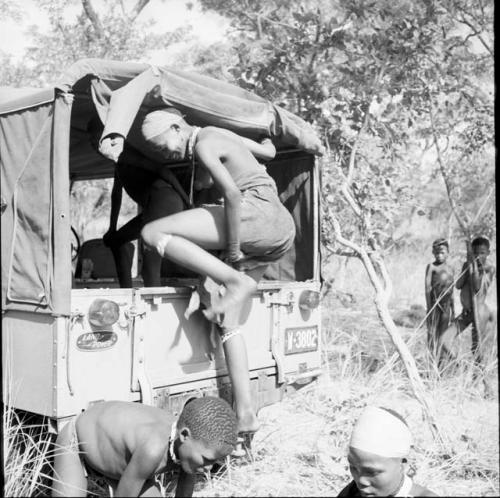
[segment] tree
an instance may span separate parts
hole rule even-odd
[[[433,2],[426,0],[411,2],[406,0],[373,2],[364,0],[329,2],[318,0],[264,1],[202,0],[202,6],[230,17],[238,63],[230,71],[239,84],[287,107],[313,123],[331,150],[322,164],[324,203],[323,241],[326,249],[361,258],[375,291],[375,305],[381,319],[405,363],[415,394],[425,408],[436,436],[440,437],[413,360],[400,336],[388,310],[388,302],[392,286],[383,258],[384,250],[392,240],[391,227],[407,214],[421,186],[415,151],[430,146],[425,131],[429,101],[424,102],[429,85],[441,81],[443,69],[438,66],[447,58],[452,47],[466,47],[471,41],[470,33],[459,32],[443,44],[443,29],[458,29],[461,24],[471,25],[472,34],[488,45],[483,21],[489,19],[484,1],[471,15],[472,3],[464,0]],[[481,60],[469,59],[467,67],[473,76]],[[469,76],[470,86],[477,90],[478,79]],[[449,69],[455,76],[461,65],[457,63]],[[467,120],[466,108],[460,108],[461,118]],[[459,144],[457,130],[449,130]],[[467,62],[465,56],[461,59],[462,67]],[[484,15],[475,15],[482,8]]]
[[[155,34],[150,31],[155,21],[142,22],[139,16],[150,0],[137,0],[133,2],[113,1],[109,0],[101,11],[97,10],[91,0],[36,0],[37,6],[49,16],[49,30],[43,34],[36,26],[31,27],[30,32],[33,44],[20,62],[16,64],[10,59],[4,59],[10,70],[0,78],[0,84],[20,86],[44,86],[55,83],[67,67],[81,58],[92,57],[122,60],[136,60],[143,59],[149,50],[174,43],[186,34],[186,29],[178,29],[167,33]],[[80,12],[72,19],[66,15],[68,6],[81,6]]]

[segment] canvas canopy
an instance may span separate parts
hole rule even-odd
[[[300,118],[260,97],[233,85],[209,77],[165,67],[157,68],[145,64],[93,59],[85,59],[76,63],[67,70],[60,84],[50,89],[22,88],[0,88],[0,149],[2,213],[2,308],[68,315],[70,308],[71,282],[69,192],[69,181],[112,176],[114,164],[100,156],[90,143],[87,128],[90,119],[97,114],[105,126],[104,133],[118,132],[126,136],[139,150],[143,151],[137,132],[138,120],[148,109],[173,105],[180,109],[191,124],[223,126],[251,138],[266,136],[271,137],[279,149],[297,148],[321,154],[321,143],[311,127]]]

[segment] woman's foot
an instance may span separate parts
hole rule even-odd
[[[232,453],[233,457],[239,458],[247,455],[251,457],[252,453],[252,442],[255,434],[260,427],[260,425],[257,418],[253,412],[249,412],[242,416],[237,415],[238,423],[238,435],[236,448]]]
[[[253,411],[249,411],[243,414],[239,414],[237,409],[236,411],[237,419],[237,427],[238,433],[255,433],[260,427],[259,421],[258,421],[257,417]]]
[[[236,310],[240,310],[243,306],[245,302],[249,300],[252,294],[256,291],[257,287],[255,280],[245,274],[241,273],[233,280],[225,284],[224,288],[224,292],[222,296],[218,296],[212,295],[212,305],[210,309],[203,311],[206,318],[221,325],[223,318],[226,313],[234,314]]]

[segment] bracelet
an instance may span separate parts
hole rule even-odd
[[[241,334],[241,330],[238,328],[225,332],[221,334],[221,343],[223,344],[230,339],[235,336]]]

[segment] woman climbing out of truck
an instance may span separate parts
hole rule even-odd
[[[174,108],[150,112],[144,119],[142,133],[148,144],[169,159],[180,160],[186,157],[191,159],[203,174],[196,174],[197,181],[204,187],[211,180],[223,198],[223,203],[218,205],[205,205],[158,219],[145,225],[141,234],[146,245],[156,250],[159,254],[204,276],[210,278],[221,286],[220,296],[212,296],[211,305],[204,312],[205,316],[220,325],[222,341],[233,389],[234,405],[238,421],[238,431],[243,436],[251,435],[260,427],[251,401],[247,354],[243,337],[239,333],[243,312],[268,264],[281,258],[292,246],[295,235],[295,226],[291,215],[280,202],[274,181],[253,155],[273,158],[275,150],[269,139],[258,143],[222,129],[210,126],[202,128],[189,125]],[[224,250],[223,261],[210,254],[210,250]]]

